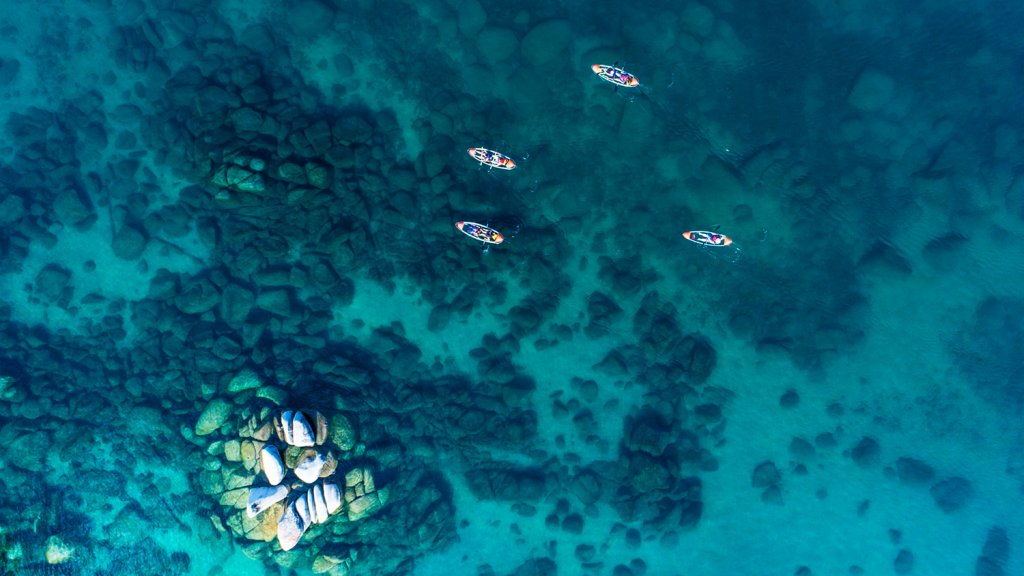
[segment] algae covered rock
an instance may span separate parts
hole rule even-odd
[[[529,62],[535,65],[543,65],[563,56],[573,39],[574,35],[570,23],[563,19],[554,19],[545,21],[535,26],[527,33],[522,42],[522,54]]]
[[[937,505],[946,513],[951,513],[961,508],[972,498],[974,491],[971,482],[964,478],[957,476],[942,480],[931,487],[930,492]]]
[[[1024,406],[1024,378],[1020,377],[1022,363],[1019,343],[1024,339],[1024,299],[1011,297],[988,297],[976,305],[973,317],[948,345],[960,370],[981,398],[1002,409],[1017,411]]]
[[[258,375],[250,368],[244,368],[229,381],[227,389],[229,393],[236,393],[247,390],[257,388],[261,385],[261,381]]]
[[[234,164],[225,164],[217,168],[211,176],[211,183],[218,187],[229,188],[245,192],[259,193],[266,190],[266,184],[262,174],[247,167]]]
[[[332,176],[330,170],[326,167],[317,163],[309,162],[304,167],[306,181],[312,186],[319,189],[325,189],[329,188],[332,182]]]
[[[131,261],[139,258],[143,253],[145,249],[147,240],[143,232],[133,225],[123,225],[117,232],[112,241],[112,248],[115,255],[122,259]]]
[[[877,69],[869,67],[862,71],[848,97],[848,102],[855,108],[863,112],[874,112],[885,109],[894,96],[896,85],[892,77]]]
[[[51,263],[43,267],[37,274],[35,280],[35,292],[42,298],[52,302],[56,302],[68,296],[65,291],[71,289],[71,272],[65,268],[56,264]]]
[[[59,220],[70,227],[76,227],[85,225],[94,220],[94,211],[78,191],[73,188],[68,188],[58,194],[54,202],[54,211]],[[11,208],[19,209],[20,198],[12,195],[9,199],[19,201],[15,204],[5,201],[1,218],[7,220],[11,213]],[[20,216],[16,210],[14,214]]]
[[[74,552],[74,548],[63,541],[60,537],[55,535],[48,537],[45,543],[45,549],[44,554],[47,564],[53,565],[62,564],[72,559]]]
[[[355,428],[350,420],[343,414],[333,414],[330,420],[330,435],[331,441],[344,451],[352,450],[355,446],[357,442],[357,436]]]
[[[46,458],[51,449],[53,440],[50,433],[45,430],[30,430],[21,434],[8,444],[5,451],[5,460],[9,464],[31,472],[43,472],[47,467]]]
[[[199,437],[221,429],[229,437],[209,443],[199,480],[203,492],[215,498],[226,511],[222,517],[229,531],[249,541],[276,543],[273,548],[244,547],[247,556],[282,566],[309,567],[312,560],[319,558],[317,567],[331,573],[350,570],[356,557],[333,553],[317,554],[323,550],[339,551],[342,542],[335,539],[351,532],[350,523],[366,519],[385,506],[390,498],[390,486],[378,486],[372,467],[337,457],[342,452],[349,460],[363,455],[349,452],[356,444],[355,428],[347,416],[336,414],[330,416],[318,410],[279,410],[266,405],[259,409],[234,405],[220,398],[209,401],[195,429]],[[250,390],[260,381],[254,371],[245,368],[224,385],[228,389]],[[340,523],[331,528],[317,528],[336,519]],[[233,418],[238,427],[234,432],[229,429]]]
[[[268,400],[274,404],[280,406],[284,404],[287,400],[288,395],[287,391],[280,387],[276,386],[261,386],[257,391],[257,397]]]
[[[174,301],[177,308],[182,312],[188,314],[201,314],[210,310],[216,306],[220,301],[220,296],[216,287],[208,280],[204,278],[191,281],[183,287],[180,293],[176,296]]]
[[[517,37],[513,31],[505,28],[489,26],[480,32],[477,38],[477,47],[484,59],[490,62],[497,62],[509,58],[517,51],[519,46]]]
[[[214,398],[207,405],[199,417],[195,429],[197,435],[202,436],[210,434],[216,431],[228,421],[234,409],[232,404],[225,400],[218,398]]]
[[[224,287],[221,294],[220,310],[220,314],[225,323],[232,327],[236,328],[241,327],[247,317],[255,305],[255,296],[253,292],[235,283],[231,283]]]
[[[869,437],[863,437],[851,451],[850,456],[859,467],[864,468],[868,468],[877,464],[880,458],[881,449],[877,441]]]

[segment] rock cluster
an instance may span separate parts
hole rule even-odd
[[[326,483],[314,485],[301,494],[287,506],[278,523],[277,532],[278,541],[282,549],[286,551],[293,549],[305,532],[311,525],[327,522],[331,515],[338,511],[342,504],[340,492],[337,484]],[[250,493],[250,516],[256,516],[252,513],[253,507],[253,498]]]
[[[262,388],[258,376],[248,369],[241,371],[228,381],[226,388],[234,391],[234,397],[213,397],[197,421],[196,432],[215,438],[207,450],[214,458],[200,475],[200,483],[206,493],[217,498],[225,508],[223,524],[238,536],[255,544],[246,545],[246,553],[255,558],[271,558],[276,562],[294,565],[298,558],[284,555],[300,550],[310,564],[329,556],[338,560],[322,571],[332,574],[347,574],[352,569],[354,557],[336,558],[336,547],[347,545],[342,536],[352,529],[334,530],[334,522],[354,523],[373,515],[389,501],[390,488],[378,485],[372,466],[368,465],[352,423],[343,413],[331,417],[319,410],[282,409],[271,405],[253,411],[236,403],[238,398],[250,398]],[[275,548],[253,546],[258,542],[277,543]],[[305,537],[304,548],[297,548]]]
[[[989,529],[988,533],[980,554],[977,559],[975,569],[975,576],[1003,576],[1010,554],[1010,540],[1004,528],[996,526]]]
[[[961,330],[962,335],[949,341],[949,349],[957,365],[979,395],[996,405],[1007,405],[1018,407],[1024,404],[1024,380],[1015,376],[1020,367],[1019,349],[1014,344],[1024,338],[1024,326],[1019,320],[1024,314],[1024,298],[990,297],[980,302],[974,311],[973,317]]]

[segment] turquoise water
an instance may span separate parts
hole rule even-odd
[[[1024,572],[1024,353],[1024,188],[1020,165],[1021,10],[998,3],[775,2],[757,8],[728,2],[634,4],[426,2],[110,1],[9,5],[0,15],[0,410],[0,574],[303,574],[650,575],[1019,574]],[[250,519],[245,507],[276,480],[266,448],[282,460],[281,499]],[[512,171],[483,167],[465,152],[473,146],[500,151],[517,163]],[[617,65],[641,83],[617,89],[590,71],[594,63]],[[461,220],[485,224],[505,237],[489,249],[454,226]],[[681,235],[697,229],[727,236],[729,246],[698,246]],[[339,507],[322,508],[328,486],[339,486]]]

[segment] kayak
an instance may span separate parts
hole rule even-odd
[[[494,168],[506,170],[511,170],[515,168],[517,163],[508,156],[495,151],[484,148],[469,148],[468,152],[471,157],[482,164]]]
[[[716,232],[700,231],[687,231],[681,235],[686,239],[699,244],[718,247],[731,245],[734,241],[726,236]]]
[[[504,237],[497,231],[487,226],[472,222],[460,221],[455,224],[458,230],[476,240],[490,244],[500,244],[504,241]]]
[[[640,83],[636,77],[615,66],[598,64],[592,64],[592,71],[602,79],[618,86],[629,88],[638,87]]]

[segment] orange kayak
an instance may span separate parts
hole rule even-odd
[[[618,86],[629,88],[638,87],[640,83],[636,77],[615,66],[598,64],[592,64],[592,71],[602,79]]]
[[[504,237],[497,231],[487,226],[472,222],[460,221],[455,224],[458,230],[476,240],[490,244],[500,244],[504,241]]]
[[[684,238],[696,243],[709,246],[730,246],[733,242],[731,239],[724,235],[715,232],[701,231],[688,231],[681,234]]]
[[[495,151],[484,148],[468,148],[468,154],[477,161],[484,165],[494,168],[506,170],[511,170],[515,168],[517,163],[508,156]]]

